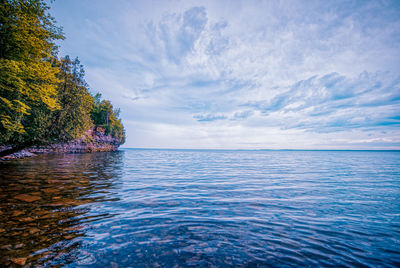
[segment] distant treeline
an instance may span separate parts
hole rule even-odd
[[[114,109],[110,102],[102,99],[100,94],[92,96],[84,79],[84,69],[77,58],[73,60],[68,57],[58,58],[58,48],[54,41],[64,38],[61,28],[56,26],[54,19],[48,13],[49,6],[42,0],[0,0],[0,145],[10,145],[16,149],[22,148],[34,145],[44,145],[59,142],[65,142],[82,136],[84,132],[95,125],[103,127],[107,133],[124,143],[125,139],[124,128],[119,117],[119,109]]]

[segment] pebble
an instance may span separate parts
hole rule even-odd
[[[52,193],[59,192],[59,190],[57,189],[49,188],[47,188],[40,190],[46,193]]]
[[[16,217],[20,215],[25,214],[25,211],[16,211],[11,215],[14,217]]]
[[[40,231],[40,229],[36,228],[31,228],[29,231],[30,234],[32,234],[36,233]]]
[[[16,249],[24,247],[24,244],[22,243],[18,244],[17,244],[13,247]]]
[[[11,260],[12,262],[21,266],[24,266],[27,260],[27,258],[11,258]]]

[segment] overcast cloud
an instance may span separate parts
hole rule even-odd
[[[353,149],[400,149],[400,5],[398,1],[144,1],[122,1],[58,0],[51,4],[51,13],[63,28],[67,39],[61,43],[60,55],[78,56],[86,68],[86,78],[93,91],[99,91],[117,107],[121,108],[122,119],[127,131],[127,141],[124,147],[159,148],[180,148]]]

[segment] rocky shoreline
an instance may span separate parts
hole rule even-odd
[[[110,135],[105,135],[105,130],[100,127],[95,127],[88,130],[81,138],[73,140],[69,142],[65,143],[59,143],[46,146],[38,146],[27,148],[17,152],[0,158],[0,160],[10,160],[28,157],[32,157],[41,154],[66,153],[89,153],[94,152],[115,151],[119,149],[120,141],[114,138]],[[10,149],[10,146],[0,146],[0,151]]]
[[[0,157],[0,160],[10,160],[17,159],[21,158],[30,157],[36,156],[36,154],[32,153],[25,149],[18,152],[2,157]],[[4,148],[3,146],[2,148]]]

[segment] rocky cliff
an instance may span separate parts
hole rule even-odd
[[[117,150],[121,142],[110,135],[105,135],[105,130],[100,127],[95,127],[88,130],[81,138],[70,141],[71,142],[53,144],[48,146],[36,147],[29,148],[28,151],[32,153],[81,153],[103,151],[113,151]]]
[[[24,157],[33,156],[36,154],[59,153],[85,153],[105,151],[117,151],[121,141],[115,138],[110,135],[106,135],[104,128],[100,127],[95,127],[88,130],[81,138],[77,139],[64,143],[59,143],[46,146],[39,146],[27,148],[19,152],[6,156],[1,159],[12,159]],[[4,145],[0,150],[0,151],[8,148]]]

